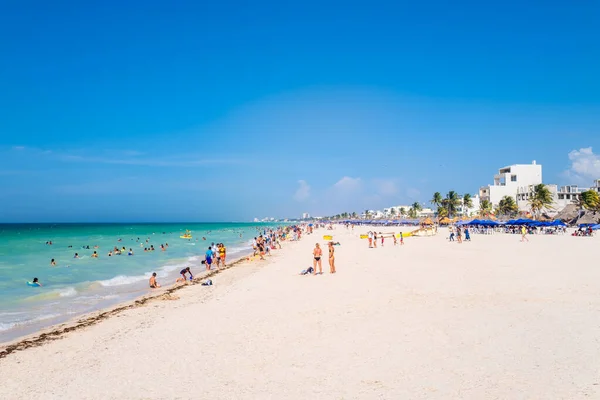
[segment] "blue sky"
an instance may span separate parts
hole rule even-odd
[[[535,160],[543,165],[546,183],[588,183],[600,174],[600,112],[600,3],[593,1],[473,2],[315,2],[300,2],[68,2],[7,1],[0,4],[0,205],[0,221],[97,221],[244,220],[266,216],[297,216],[306,210],[314,215],[356,211],[430,199],[434,191],[476,192],[501,166]]]

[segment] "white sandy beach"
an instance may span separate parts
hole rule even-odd
[[[324,242],[321,235],[332,233],[322,229],[296,243],[287,243],[266,262],[247,262],[213,277],[214,287],[191,286],[175,293],[179,300],[153,301],[38,347],[17,351],[0,360],[0,399],[422,399],[571,399],[600,398],[600,271],[595,253],[600,239],[563,236],[531,236],[529,243],[519,243],[519,235],[473,235],[472,243],[447,243],[444,229],[434,238],[406,238],[406,245],[394,247],[390,238],[384,248],[368,249],[366,241],[358,238],[364,227],[352,232],[337,226],[333,239],[342,243],[336,248],[337,274],[329,275],[325,251],[323,276],[298,276],[298,272],[311,264],[314,241]]]

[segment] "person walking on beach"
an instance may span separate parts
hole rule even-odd
[[[319,243],[316,243],[315,249],[313,251],[313,255],[314,259],[313,262],[313,266],[314,272],[313,270],[313,275],[317,275],[317,265],[319,270],[318,274],[322,274],[322,259],[321,261],[322,254],[322,250],[320,247]]]
[[[226,258],[226,248],[222,242],[219,246],[219,258],[220,256],[222,266],[224,267],[226,266],[225,262]]]
[[[384,244],[384,236],[380,231],[381,237],[381,245],[383,248]]]
[[[465,237],[465,241],[469,241],[470,242],[471,238],[470,240],[470,235],[468,227],[465,227],[464,231]]]
[[[370,248],[372,248],[373,236],[373,232],[369,231],[368,234],[369,249]]]
[[[452,227],[450,227],[450,232],[449,241],[454,241],[454,235],[455,237],[454,228]]]
[[[457,237],[457,241],[458,243],[462,243],[462,232],[460,227],[457,227],[457,234],[456,232]]]
[[[376,248],[377,248],[377,241],[378,237],[377,236],[377,232],[373,232],[373,247]]]
[[[334,254],[335,250],[333,244],[333,242],[329,242],[328,248],[329,252],[329,257],[330,273],[336,273],[335,264],[335,258]]]
[[[520,241],[522,242],[526,241],[527,242],[529,241],[527,237],[527,230],[525,226],[523,225],[521,228],[521,233],[522,237]]]
[[[206,271],[210,271],[212,262],[213,253],[211,248],[209,245],[209,247],[205,254],[205,259]]]
[[[404,245],[403,234],[403,232],[400,232],[400,245]]]

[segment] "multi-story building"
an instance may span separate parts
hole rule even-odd
[[[310,218],[310,214],[306,212],[302,214],[302,219],[308,219]]]
[[[461,199],[461,204],[458,208],[457,206],[456,214],[459,216],[470,216],[478,213],[480,208],[480,199],[479,195],[476,195],[471,197],[472,202],[472,206],[467,208],[462,205],[462,196]]]
[[[479,191],[479,195],[480,201],[487,200],[494,206],[498,205],[499,201],[506,196],[512,196],[518,204],[517,194],[520,192],[523,193],[528,192],[529,188],[542,183],[542,165],[537,164],[535,160],[530,164],[516,164],[501,168],[498,173],[494,177],[494,184],[481,187]]]

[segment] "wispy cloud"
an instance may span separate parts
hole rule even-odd
[[[43,156],[53,160],[72,163],[108,164],[117,165],[132,165],[154,167],[190,167],[217,164],[240,164],[244,162],[241,158],[235,156],[218,158],[206,158],[197,154],[172,154],[168,156],[152,156],[137,150],[103,150],[92,155],[82,149],[72,149],[66,150],[54,149],[54,150],[23,146],[14,146],[9,149],[14,152],[18,152],[23,153],[18,157],[27,158],[38,157]]]
[[[101,164],[126,165],[160,167],[189,167],[213,164],[238,164],[242,163],[242,160],[233,158],[209,159],[204,159],[200,158],[196,159],[179,159],[179,160],[155,158],[142,158],[132,157],[128,158],[124,157],[120,158],[114,158],[91,156],[87,156],[68,154],[63,154],[58,157],[63,161],[68,162],[90,163]]]
[[[303,180],[299,180],[298,182],[299,186],[296,191],[293,197],[296,201],[301,202],[306,201],[310,196],[310,192],[311,188],[307,182]]]

